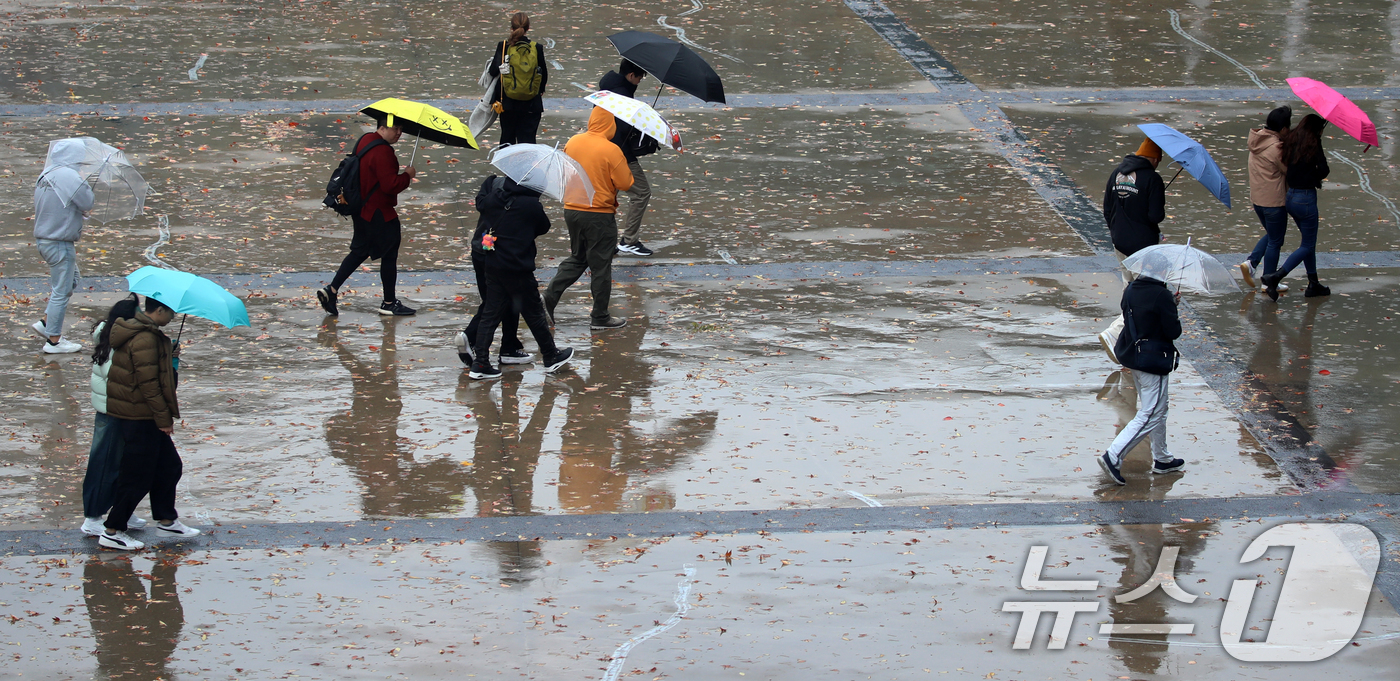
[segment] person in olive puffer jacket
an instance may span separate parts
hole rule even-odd
[[[144,312],[137,312],[133,319],[115,319],[110,335],[111,363],[107,379],[107,412],[118,426],[124,452],[116,485],[115,502],[104,523],[105,531],[99,538],[101,546],[124,550],[138,550],[145,545],[126,535],[128,520],[138,503],[149,494],[157,533],[189,537],[201,533],[179,522],[175,506],[176,486],[182,474],[182,463],[172,440],[175,422],[180,416],[176,394],[175,349],[173,343],[161,330],[175,315],[173,309],[148,296]]]

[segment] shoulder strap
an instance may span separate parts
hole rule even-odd
[[[387,142],[381,137],[378,139],[373,141],[362,150],[354,154],[357,158],[361,158],[372,149],[380,145],[387,145]]]

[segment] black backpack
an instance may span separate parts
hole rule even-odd
[[[384,139],[380,138],[373,141],[358,153],[352,152],[345,157],[333,172],[326,188],[326,196],[323,200],[323,205],[332,209],[342,216],[358,215],[363,208],[368,197],[360,197],[360,160],[370,150],[380,145],[389,144]]]

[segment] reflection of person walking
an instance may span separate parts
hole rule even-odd
[[[1144,262],[1141,274],[1126,287],[1119,305],[1128,321],[1128,335],[1122,338],[1115,349],[1117,355],[1132,372],[1138,395],[1138,410],[1134,418],[1120,431],[1107,451],[1099,457],[1100,465],[1116,484],[1125,485],[1126,481],[1120,470],[1124,457],[1145,438],[1149,438],[1153,460],[1152,473],[1167,473],[1177,471],[1184,467],[1184,460],[1171,457],[1167,449],[1167,420],[1169,374],[1175,366],[1175,348],[1171,343],[1181,335],[1182,329],[1176,307],[1177,299],[1168,289],[1164,281],[1170,271],[1171,264],[1166,257],[1148,258]],[[1149,365],[1144,358],[1149,353],[1136,351],[1143,343],[1154,343],[1163,348],[1170,347],[1171,360],[1165,366]]]
[[[543,45],[523,38],[530,27],[529,17],[523,12],[517,12],[511,16],[511,32],[506,40],[497,43],[493,60],[488,70],[490,76],[500,78],[495,99],[499,104],[500,144],[536,143],[537,131],[543,114],[542,95],[547,85],[548,73]]]
[[[472,379],[499,378],[502,372],[491,364],[489,354],[491,342],[502,316],[518,311],[535,337],[547,373],[553,373],[566,365],[573,354],[573,349],[556,347],[534,275],[537,250],[535,239],[549,231],[550,222],[539,200],[540,192],[517,184],[512,179],[492,177],[487,180],[490,186],[484,218],[491,212],[491,230],[482,236],[485,271],[479,325],[473,341],[473,358],[469,374]]]
[[[359,177],[364,206],[360,213],[352,216],[353,232],[350,249],[329,285],[317,291],[317,298],[328,315],[338,315],[338,290],[351,275],[366,259],[380,259],[380,272],[383,291],[383,301],[379,309],[381,315],[405,316],[414,314],[415,310],[404,305],[396,296],[397,258],[401,240],[401,223],[395,210],[398,194],[407,189],[416,174],[416,168],[409,166],[400,174],[398,160],[391,146],[401,138],[402,129],[390,120],[379,121],[376,131],[362,135],[355,147],[355,153],[364,152],[361,158]]]
[[[1286,181],[1287,169],[1282,157],[1282,138],[1289,128],[1292,112],[1290,107],[1284,106],[1272,110],[1267,116],[1265,129],[1251,129],[1248,139],[1248,165],[1251,203],[1265,231],[1246,260],[1240,266],[1244,281],[1251,288],[1260,286],[1258,268],[1262,261],[1264,275],[1274,273],[1287,228],[1286,195]],[[1288,290],[1285,285],[1277,290]]]
[[[119,424],[108,413],[108,379],[112,363],[110,337],[114,323],[119,319],[133,319],[139,308],[135,293],[112,306],[105,322],[100,323],[93,333],[95,351],[92,358],[91,381],[91,401],[95,412],[94,429],[83,485],[84,520],[80,531],[91,536],[100,536],[103,532],[103,518],[113,505],[122,457],[123,448]],[[148,521],[134,516],[128,520],[128,526],[137,529],[144,528]]]
[[[617,208],[616,192],[629,189],[634,181],[622,151],[611,140],[617,131],[614,116],[602,108],[594,107],[589,119],[587,132],[573,136],[566,145],[565,152],[584,168],[596,192],[590,204],[565,203],[565,219],[570,238],[570,254],[559,266],[544,295],[544,303],[550,319],[554,319],[554,310],[563,293],[588,270],[590,274],[593,303],[591,318],[591,329],[615,329],[626,325],[626,320],[608,314],[612,280],[611,273],[618,235],[615,212]]]
[[[1301,244],[1275,273],[1262,275],[1261,282],[1271,299],[1278,300],[1280,281],[1300,263],[1304,264],[1309,283],[1304,293],[1305,297],[1330,296],[1330,289],[1320,283],[1317,272],[1315,251],[1319,222],[1317,202],[1317,190],[1330,171],[1321,143],[1321,133],[1327,122],[1316,114],[1307,114],[1297,127],[1287,134],[1282,145],[1282,157],[1287,167],[1286,178],[1287,189],[1285,207],[1288,214],[1292,216],[1301,234]]]
[[[154,298],[146,297],[145,312],[137,312],[133,319],[115,319],[109,338],[112,363],[108,373],[107,394],[108,414],[116,420],[121,435],[123,451],[114,504],[104,523],[105,531],[98,539],[101,546],[123,550],[137,550],[145,545],[127,536],[128,520],[139,502],[149,494],[153,517],[157,519],[156,533],[189,537],[201,532],[180,522],[175,508],[176,486],[182,474],[182,462],[172,440],[175,420],[180,417],[176,395],[176,377],[173,342],[159,329],[174,319],[174,311]],[[95,354],[104,350],[100,345]]]
[[[34,236],[39,253],[49,267],[51,292],[43,319],[34,323],[30,328],[46,341],[42,351],[51,354],[75,353],[82,349],[79,344],[62,337],[66,308],[77,285],[78,272],[75,242],[81,237],[83,215],[94,206],[93,190],[72,166],[81,163],[85,154],[85,146],[80,139],[65,139],[54,142],[48,158],[49,169],[40,174],[34,190],[35,217]]]
[[[1162,157],[1162,150],[1149,139],[1145,139],[1135,153],[1127,156],[1109,176],[1103,199],[1103,213],[1109,228],[1115,253],[1120,263],[1127,257],[1146,247],[1160,243],[1162,239],[1159,225],[1165,218],[1165,186],[1156,169]],[[1120,315],[1108,328],[1099,334],[1101,345],[1112,362],[1120,364],[1114,350],[1124,326],[1124,318]],[[1122,274],[1125,286],[1133,279],[1125,269]]]
[[[660,143],[619,119],[613,141],[622,150],[634,180],[633,185],[624,192],[629,198],[625,208],[619,205],[621,234],[617,250],[623,253],[640,256],[650,256],[654,252],[641,243],[639,235],[642,222],[652,194],[648,180],[639,162],[639,157],[656,153]],[[598,85],[600,90],[606,90],[629,97],[635,97],[635,91],[646,74],[644,70],[625,58],[616,72],[610,71],[601,78]]]

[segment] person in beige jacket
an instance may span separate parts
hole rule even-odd
[[[1248,166],[1251,203],[1265,231],[1246,260],[1239,266],[1245,282],[1249,287],[1260,287],[1260,276],[1272,274],[1276,269],[1287,226],[1286,195],[1286,178],[1287,168],[1282,157],[1282,140],[1289,130],[1292,113],[1290,106],[1281,106],[1269,112],[1264,129],[1251,129],[1248,139]],[[1288,290],[1282,284],[1278,290]],[[1258,269],[1262,260],[1263,272]]]

